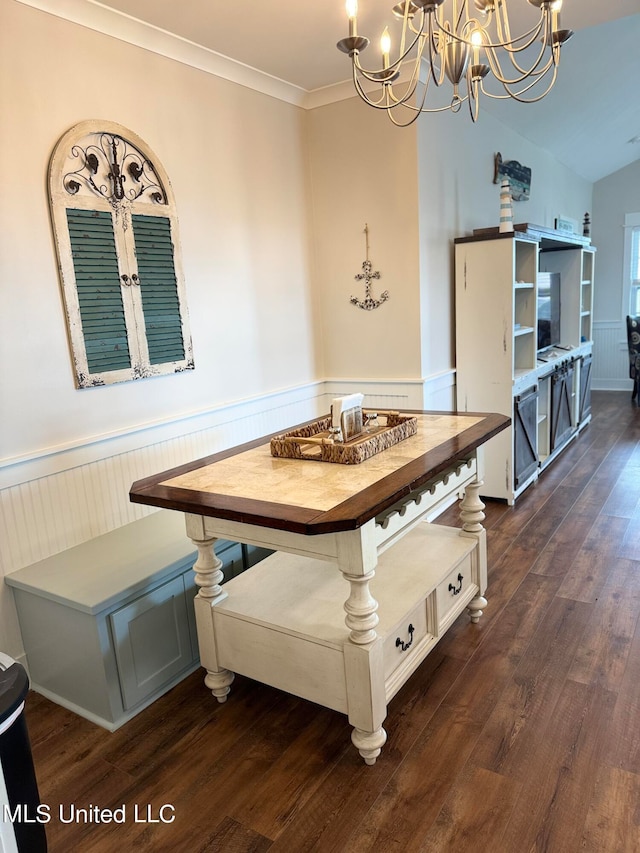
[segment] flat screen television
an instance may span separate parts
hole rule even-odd
[[[560,328],[561,312],[560,273],[539,272],[538,277],[538,287],[537,310],[538,319],[537,330],[537,342],[538,352],[561,344],[561,332]]]

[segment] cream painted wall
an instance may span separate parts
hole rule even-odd
[[[422,117],[415,125],[401,130],[392,125],[384,113],[371,110],[354,98],[311,111],[309,137],[315,256],[314,276],[323,340],[323,373],[330,377],[437,377],[455,367],[453,239],[477,228],[498,224],[499,186],[492,183],[494,154],[500,150],[505,159],[515,159],[532,168],[532,192],[529,201],[514,203],[514,220],[553,227],[556,216],[565,214],[581,222],[585,212],[592,209],[592,184],[571,172],[549,155],[484,111],[475,126],[465,114]],[[364,240],[361,232],[365,222],[369,222],[372,266],[383,274],[381,280],[373,282],[374,296],[389,288],[391,300],[371,313],[356,309],[347,302],[352,292],[362,296],[364,285],[352,281],[364,258]]]
[[[311,198],[313,210],[314,278],[323,348],[322,374],[330,378],[395,379],[420,377],[418,187],[415,179],[417,154],[415,132],[400,132],[384,118],[354,98],[311,110],[308,124]],[[384,290],[389,290],[389,300],[370,312],[350,304],[351,294],[363,300],[366,286],[353,278],[361,272],[366,255],[364,224],[369,226],[370,258],[374,272],[379,270],[381,278],[372,282],[372,296],[377,299]]]
[[[472,233],[473,229],[497,226],[499,213],[499,185],[493,184],[494,154],[500,152],[505,160],[516,160],[532,169],[531,199],[513,204],[515,222],[528,222],[553,228],[555,217],[562,214],[582,222],[583,214],[592,208],[592,184],[577,176],[545,152],[508,128],[484,109],[477,123],[472,124],[467,113],[420,117],[418,123],[418,169],[420,192],[420,280],[422,315],[422,374],[428,376],[446,370],[455,364],[454,277],[453,239]]]
[[[0,35],[0,163],[3,185],[0,206],[0,286],[3,292],[0,319],[2,427],[0,458],[17,456],[171,417],[313,380],[317,371],[309,266],[304,114],[299,108],[27,7],[3,0]],[[138,132],[153,149],[170,175],[178,209],[196,368],[192,373],[79,391],[74,388],[46,197],[47,164],[53,147],[65,130],[82,119],[105,117]]]

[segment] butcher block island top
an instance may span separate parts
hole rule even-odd
[[[269,436],[136,482],[132,486],[130,496],[134,502],[291,531],[310,535],[355,529],[449,467],[453,462],[471,458],[479,446],[508,425],[510,419],[498,414],[446,413],[410,413],[418,418],[417,434],[357,465],[334,465],[315,461],[275,458],[270,454]]]

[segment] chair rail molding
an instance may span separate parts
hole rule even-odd
[[[38,449],[31,453],[0,459],[0,490],[19,484],[103,460],[121,454],[143,449],[153,445],[224,427],[233,423],[234,435],[238,435],[238,425],[245,420],[249,423],[242,430],[242,434],[252,433],[245,441],[289,425],[299,413],[299,420],[314,417],[321,412],[324,404],[324,390],[322,380],[295,387],[275,390],[250,398],[240,399],[210,408],[181,413],[174,416],[132,425],[122,429],[71,441],[67,443]],[[264,432],[259,431],[265,425]]]

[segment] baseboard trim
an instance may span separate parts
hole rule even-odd
[[[631,394],[633,384],[630,379],[600,379],[594,378],[592,381],[592,390],[597,391],[623,391]]]
[[[134,708],[123,713],[116,722],[110,721],[45,688],[35,683],[31,683],[31,690],[52,702],[65,708],[73,713],[110,732],[114,732],[141,712],[199,668],[200,664],[198,661],[177,676]]]

